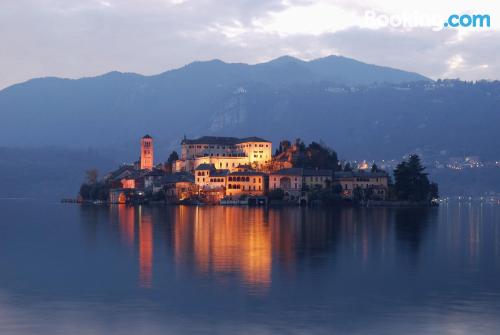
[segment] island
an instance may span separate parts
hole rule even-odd
[[[261,205],[380,206],[432,206],[437,204],[438,194],[438,185],[430,181],[418,155],[409,155],[397,166],[392,175],[375,165],[359,164],[355,166],[339,160],[336,152],[323,143],[313,142],[307,145],[300,138],[293,141],[283,140],[273,154],[272,142],[258,137],[247,137],[243,138],[208,136],[193,139],[183,138],[181,142],[181,155],[174,150],[164,163],[154,164],[154,138],[147,134],[140,141],[140,157],[136,162],[123,165],[101,177],[96,169],[87,170],[85,182],[81,185],[76,203],[137,204],[160,202],[168,204],[221,205]]]

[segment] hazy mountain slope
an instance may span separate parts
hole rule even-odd
[[[130,141],[147,132],[159,135],[167,147],[182,134],[203,131],[206,123],[230,95],[246,86],[256,84],[266,87],[268,95],[291,85],[310,85],[327,80],[337,84],[366,83],[374,81],[409,81],[425,79],[421,76],[401,71],[369,65],[340,57],[331,57],[321,60],[306,62],[289,57],[284,57],[258,65],[228,64],[217,60],[206,62],[195,62],[179,69],[148,77],[132,74],[113,72],[99,77],[74,80],[53,78],[35,79],[0,91],[0,114],[3,121],[0,125],[0,145],[58,145],[79,147],[96,146],[131,146]],[[368,73],[365,79],[361,73]]]

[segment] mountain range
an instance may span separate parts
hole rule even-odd
[[[253,65],[225,63],[219,60],[192,63],[181,68],[153,76],[114,72],[97,77],[74,80],[57,78],[42,78],[15,85],[0,91],[0,109],[3,120],[0,126],[0,143],[7,146],[59,145],[72,147],[123,148],[135,144],[137,138],[145,133],[152,133],[166,148],[177,145],[182,135],[195,136],[206,134],[235,134],[244,128],[242,135],[255,134],[268,137],[274,134],[286,137],[299,135],[292,129],[276,133],[275,128],[262,132],[255,116],[261,118],[263,112],[272,118],[258,121],[279,129],[280,118],[299,119],[309,114],[314,105],[299,111],[283,111],[290,104],[289,95],[296,98],[298,93],[306,98],[310,89],[321,83],[332,85],[367,85],[377,82],[397,83],[430,80],[418,74],[367,64],[343,57],[332,56],[307,62],[287,56],[265,63]],[[278,124],[268,124],[277,120]]]
[[[76,79],[38,78],[0,90],[0,148],[62,148],[75,151],[90,150],[109,164],[137,159],[139,138],[147,133],[154,137],[157,161],[165,161],[172,149],[179,149],[180,140],[185,136],[190,138],[206,135],[233,136],[257,136],[270,139],[276,144],[283,139],[296,139],[323,141],[338,152],[339,157],[349,159],[401,159],[404,154],[417,152],[428,158],[473,155],[486,159],[500,159],[498,150],[500,139],[496,134],[500,119],[500,82],[465,82],[458,80],[433,80],[415,73],[368,64],[340,56],[332,56],[310,61],[285,56],[268,62],[252,65],[215,60],[191,63],[181,68],[150,76],[128,73],[111,72],[97,77]],[[89,160],[80,170],[99,164]]]

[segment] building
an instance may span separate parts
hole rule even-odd
[[[167,203],[175,203],[186,200],[190,199],[198,193],[198,189],[195,183],[193,175],[184,172],[180,172],[167,175],[163,178],[163,182],[165,193]]]
[[[147,172],[144,176],[144,187],[145,191],[149,192],[156,193],[160,191],[162,187],[162,180],[165,175],[165,174],[164,170],[156,168],[153,168],[151,171]]]
[[[330,187],[333,183],[333,170],[325,169],[303,169],[302,178],[303,183],[303,187],[305,187],[309,189],[324,188]]]
[[[110,189],[109,194],[109,203],[114,204],[125,204],[131,202],[131,200],[133,196],[133,190],[129,189],[126,189],[119,188],[115,189]]]
[[[282,169],[272,173],[269,178],[269,190],[281,189],[285,192],[285,196],[293,198],[300,197],[305,189],[323,188],[328,187],[332,184],[333,178],[333,170],[322,170],[298,168],[289,168],[285,169]]]
[[[141,140],[141,146],[140,169],[143,170],[152,170],[152,169],[154,165],[154,157],[153,138],[149,135],[145,135]]]
[[[226,196],[235,197],[240,197],[244,195],[249,196],[263,196],[267,189],[267,176],[265,173],[252,171],[240,171],[238,172],[234,172],[227,174]]]
[[[237,170],[238,166],[250,165],[253,169],[263,169],[272,161],[272,142],[256,137],[239,138],[231,137],[225,137],[205,136],[197,139],[188,139],[184,138],[181,143],[182,148],[181,153],[181,158],[174,163],[173,171],[182,171],[193,172],[199,165],[206,164],[212,164],[217,169],[226,169],[232,172]]]
[[[340,185],[342,189],[342,193],[343,197],[350,199],[354,198],[355,189],[359,189],[366,195],[376,198],[384,199],[387,197],[388,183],[388,179],[389,177],[387,173],[383,171],[375,172],[364,171],[360,170],[361,171],[339,172],[335,173],[334,183]]]

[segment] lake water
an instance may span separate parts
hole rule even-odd
[[[500,330],[500,206],[475,204],[451,204],[431,209],[321,209],[289,208],[277,209],[222,207],[106,206],[82,206],[26,200],[0,200],[0,334],[433,334],[497,334]]]

